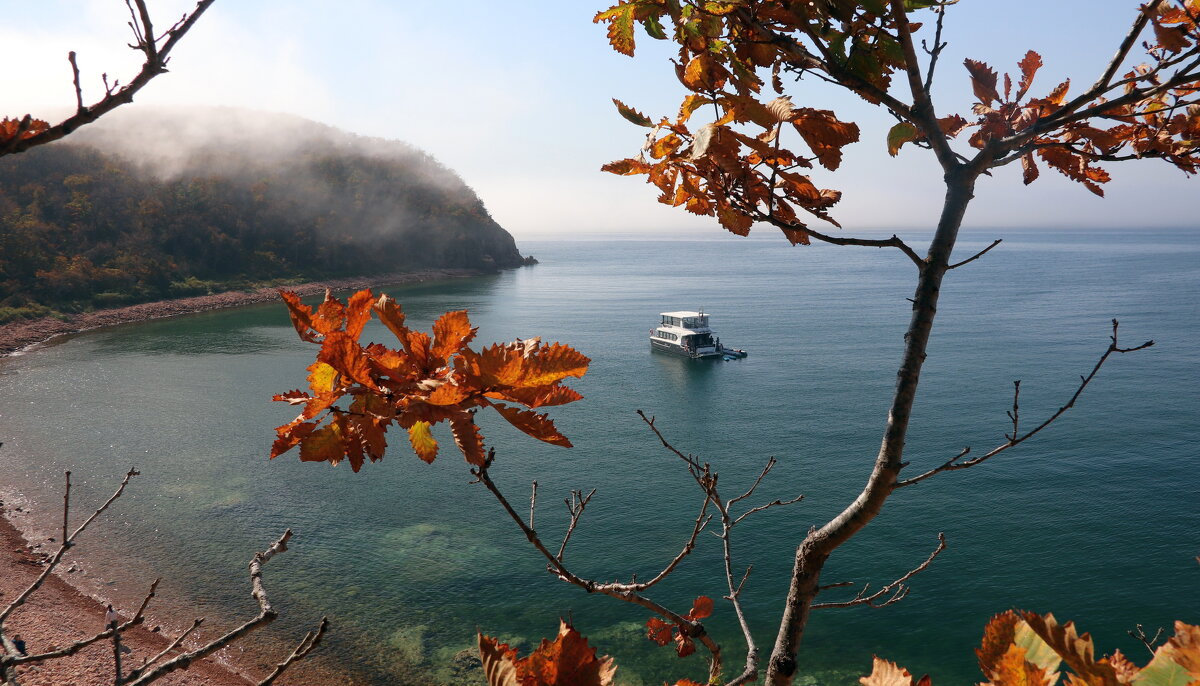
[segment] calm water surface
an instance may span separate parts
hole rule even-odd
[[[116,598],[136,595],[157,570],[183,624],[193,613],[226,616],[251,609],[244,564],[287,526],[297,531],[293,547],[267,569],[268,584],[285,615],[274,635],[293,634],[325,613],[338,628],[325,651],[378,684],[458,683],[455,656],[472,646],[476,628],[530,646],[567,616],[618,664],[622,684],[652,684],[705,673],[701,659],[681,660],[643,639],[646,612],[558,583],[455,453],[446,450],[431,467],[414,458],[399,432],[387,459],[354,475],[346,465],[301,464],[293,454],[267,462],[273,429],[295,413],[269,396],[301,385],[316,348],[295,338],[282,305],[266,305],[105,330],[0,362],[0,466],[5,496],[43,513],[24,524],[50,533],[64,468],[74,471],[80,511],[99,502],[131,464],[144,474],[79,549],[95,591]],[[1002,246],[947,278],[906,453],[914,471],[939,464],[967,445],[979,453],[1003,442],[1014,379],[1022,379],[1022,424],[1031,426],[1063,404],[1108,343],[1109,319],[1119,317],[1125,345],[1155,338],[1155,348],[1111,360],[1074,410],[1042,436],[973,470],[948,474],[895,494],[881,517],[833,557],[823,578],[885,584],[925,559],[944,531],[950,546],[897,606],[818,612],[805,639],[804,664],[810,683],[853,684],[879,653],[947,685],[979,680],[972,651],[990,614],[1014,607],[1054,612],[1096,635],[1100,650],[1139,654],[1126,629],[1200,620],[1200,491],[1200,231],[1016,231],[967,233],[959,247],[963,257],[1003,235]],[[574,384],[586,400],[552,411],[559,428],[577,445],[572,451],[541,444],[488,416],[479,420],[499,456],[493,474],[516,503],[527,503],[531,479],[539,481],[538,529],[555,541],[566,521],[562,499],[572,489],[598,489],[567,557],[579,573],[603,580],[647,577],[679,551],[701,503],[680,463],[658,446],[633,411],[644,409],[678,447],[714,464],[728,494],[748,486],[770,455],[780,460],[751,505],[805,493],[803,503],[757,515],[735,532],[736,566],[754,565],[745,596],[760,645],[771,645],[796,541],[858,494],[877,449],[910,308],[914,268],[894,250],[790,247],[780,240],[524,241],[541,265],[487,277],[390,289],[416,326],[427,327],[443,310],[467,308],[483,343],[535,336],[569,343],[594,359],[588,376]],[[646,335],[660,311],[702,307],[724,342],[751,350],[745,361],[700,363],[649,353]],[[723,595],[719,546],[705,533],[696,552],[652,596],[682,610],[696,594]],[[736,669],[739,640],[729,605],[719,600],[711,626]],[[387,332],[376,326],[365,337],[387,343]]]

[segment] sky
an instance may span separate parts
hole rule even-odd
[[[408,141],[435,156],[474,188],[498,222],[518,238],[677,232],[709,237],[721,233],[714,219],[697,217],[655,202],[656,192],[639,177],[620,177],[598,171],[605,162],[636,155],[645,131],[620,118],[610,100],[615,97],[654,117],[674,114],[685,91],[674,75],[669,44],[640,34],[635,59],[611,51],[603,27],[590,21],[606,1],[560,0],[430,2],[411,0],[218,0],[174,50],[169,72],[152,81],[129,107],[220,105],[299,115],[358,134]],[[968,56],[1011,71],[1028,48],[1038,50],[1045,62],[1032,91],[1042,95],[1068,75],[1080,88],[1094,81],[1135,15],[1138,0],[962,0],[947,13],[945,37],[950,43],[939,67],[934,99],[940,115],[967,111],[973,98],[962,60]],[[46,115],[74,105],[67,51],[77,51],[88,102],[100,98],[100,73],[128,80],[140,67],[139,55],[129,48],[128,14],[123,0],[0,0],[0,53],[9,67],[0,73],[0,115]],[[1104,200],[1047,169],[1030,188],[1021,185],[1019,164],[981,180],[964,226],[984,230],[1018,227],[1142,228],[1195,225],[1195,198],[1200,196],[1200,182],[1159,161],[1113,164]],[[908,147],[895,159],[886,154],[885,137],[893,119],[855,97],[807,80],[787,87],[796,104],[829,109],[861,126],[863,140],[848,147],[841,170],[813,172],[817,186],[843,190],[843,200],[833,211],[847,234],[928,227],[936,222],[942,194],[940,172],[929,151]],[[150,0],[157,26],[167,25],[194,5],[190,0]]]

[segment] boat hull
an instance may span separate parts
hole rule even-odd
[[[661,352],[677,356],[694,359],[715,358],[722,357],[722,353],[717,349],[711,349],[711,352],[706,352],[707,348],[697,352],[689,352],[679,345],[673,343],[652,338],[650,342],[652,350]]]

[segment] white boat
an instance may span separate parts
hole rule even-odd
[[[709,326],[709,315],[702,311],[681,311],[660,313],[661,323],[650,331],[651,349],[691,358],[717,358],[732,359],[747,356],[746,351],[723,346]]]

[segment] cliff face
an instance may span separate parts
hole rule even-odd
[[[187,294],[201,283],[379,274],[421,268],[459,268],[489,270],[519,266],[523,262],[512,237],[493,220],[478,197],[457,175],[423,152],[401,142],[361,137],[297,118],[220,109],[203,112],[131,112],[78,132],[65,142],[4,159],[0,166],[0,322],[4,309],[42,305],[69,310]]]

